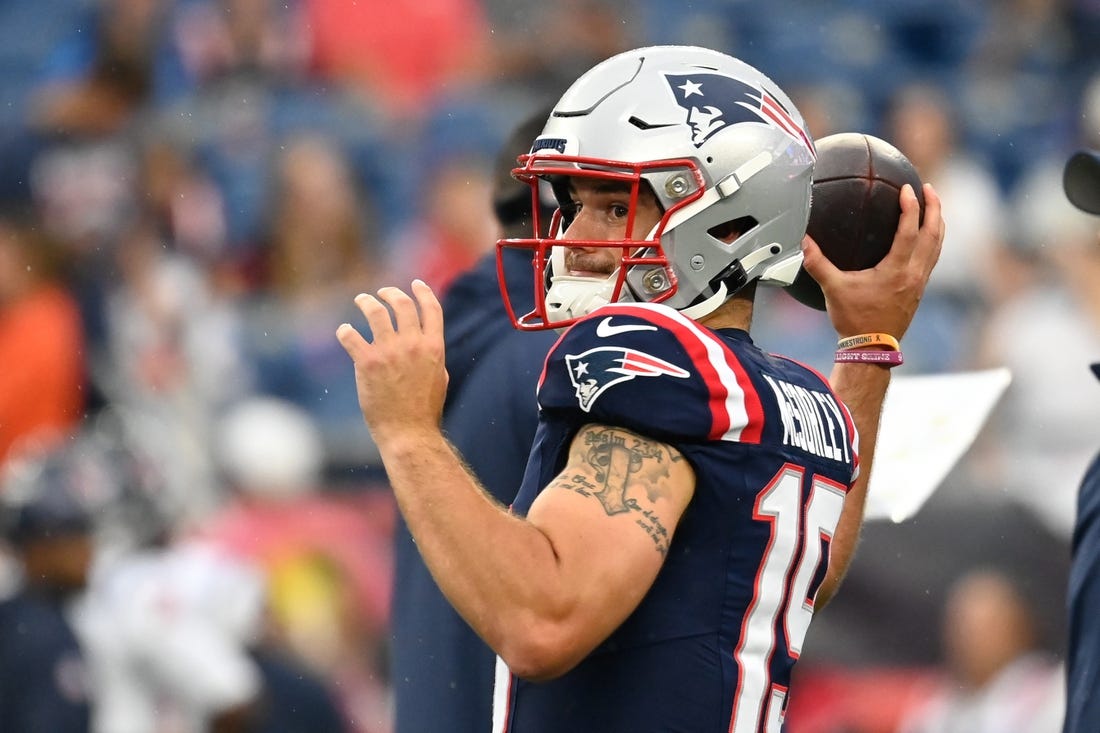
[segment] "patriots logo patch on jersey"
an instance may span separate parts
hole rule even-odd
[[[565,359],[571,381],[576,390],[579,406],[587,413],[597,398],[613,385],[639,377],[654,377],[665,375],[680,378],[690,377],[689,372],[673,364],[645,353],[629,348],[607,346],[594,348],[577,355],[566,355]]]
[[[692,129],[692,143],[698,148],[715,134],[725,128],[741,122],[764,122],[783,131],[815,153],[809,136],[778,100],[766,91],[725,75],[710,73],[697,73],[684,75],[665,74],[665,78],[678,104],[688,112],[687,123]]]

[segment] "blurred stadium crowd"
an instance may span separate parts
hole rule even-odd
[[[916,520],[897,526],[870,526],[848,583],[812,635],[804,663],[804,705],[794,695],[790,733],[935,733],[949,728],[914,720],[915,696],[951,708],[936,691],[966,689],[971,649],[940,631],[966,623],[1013,634],[1001,656],[1046,653],[1032,674],[1057,674],[1065,568],[1076,484],[1100,442],[1100,402],[1086,364],[1100,358],[1100,260],[1095,224],[1063,201],[1061,163],[1078,146],[1100,147],[1100,4],[1095,0],[769,0],[42,0],[0,0],[0,459],[8,477],[2,497],[16,514],[35,492],[63,491],[77,480],[46,470],[60,440],[85,487],[75,490],[92,521],[97,551],[73,623],[118,697],[96,713],[98,732],[190,733],[274,680],[314,678],[351,733],[389,731],[386,653],[393,507],[359,411],[349,362],[333,335],[356,293],[421,277],[440,291],[497,239],[489,201],[492,158],[514,124],[561,93],[579,72],[618,50],[651,43],[690,43],[725,50],[761,68],[793,97],[816,137],[852,129],[885,137],[903,151],[943,197],[948,230],[944,254],[906,344],[906,376],[1008,366],[1014,381],[974,448]],[[827,370],[834,339],[824,317],[778,291],[761,296],[755,341]],[[1004,612],[1019,597],[1026,624],[981,617],[982,602]],[[1021,712],[996,731],[1048,730]],[[964,599],[976,599],[978,620],[960,621]],[[261,662],[273,655],[290,667],[281,677]]]

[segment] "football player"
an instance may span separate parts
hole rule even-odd
[[[94,523],[101,486],[99,467],[90,462],[87,455],[58,434],[25,445],[4,465],[0,490],[0,547],[0,560],[8,560],[7,549],[15,565],[3,567],[6,582],[14,582],[0,600],[0,731],[50,730],[60,733],[86,733],[91,723],[92,706],[88,650],[83,647],[73,621],[73,608],[85,590],[91,573],[95,542]]]
[[[805,236],[815,152],[800,115],[788,97],[761,72],[727,55],[698,47],[639,48],[610,58],[585,73],[562,97],[515,175],[533,186],[548,180],[560,201],[546,237],[501,241],[497,249],[526,248],[535,272],[535,306],[527,312],[508,307],[518,328],[562,330],[546,361],[537,394],[540,422],[522,485],[509,510],[491,499],[467,470],[438,425],[447,384],[439,303],[424,282],[356,297],[372,334],[370,343],[347,323],[336,334],[354,362],[360,405],[381,453],[401,511],[428,567],[452,604],[499,656],[494,725],[497,731],[722,731],[779,733],[791,678],[813,612],[833,595],[855,549],[883,398],[906,331],[939,253],[943,230],[939,199],[928,186],[923,226],[911,187],[900,193],[902,215],[891,253],[871,271],[839,272]],[[789,285],[802,266],[821,283],[840,343],[831,378],[757,347],[749,334],[757,285]]]
[[[1064,733],[1082,733],[1100,730],[1100,665],[1096,662],[1100,650],[1100,591],[1100,455],[1088,468],[1079,490],[1068,591],[1067,704]],[[1069,158],[1064,169],[1064,190],[1071,203],[1084,212],[1100,215],[1100,152],[1082,149]],[[1100,379],[1100,362],[1090,367]]]

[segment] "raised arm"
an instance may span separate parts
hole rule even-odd
[[[671,447],[618,428],[586,425],[573,440],[566,467],[537,498],[525,519],[513,515],[484,492],[440,431],[439,422],[447,380],[443,363],[442,312],[430,288],[418,281],[412,286],[415,300],[396,288],[384,288],[377,296],[361,295],[356,299],[375,336],[370,344],[350,324],[341,325],[336,335],[353,359],[361,409],[380,451],[400,509],[434,578],[455,608],[519,676],[540,680],[560,675],[576,664],[627,617],[650,587],[662,563],[673,532],[694,491],[694,475],[688,463]],[[393,324],[382,301],[394,310]]]
[[[940,252],[945,230],[940,200],[930,184],[924,184],[925,209],[923,225],[919,223],[919,204],[911,187],[905,185],[900,193],[901,217],[890,252],[875,268],[859,271],[842,271],[833,266],[808,236],[804,242],[804,267],[822,286],[830,319],[840,338],[867,333],[887,333],[900,340],[910,325]],[[835,366],[830,378],[833,387],[848,407],[859,431],[860,475],[848,493],[842,515],[832,542],[828,573],[817,595],[817,608],[824,606],[834,595],[854,556],[862,524],[867,488],[872,468],[882,406],[890,380],[890,371],[887,367],[861,363],[842,363]]]

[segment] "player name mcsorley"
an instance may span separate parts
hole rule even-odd
[[[840,406],[831,394],[806,388],[763,375],[775,394],[784,429],[783,442],[787,445],[802,449],[815,455],[842,462],[850,461],[850,442],[847,435],[847,425]]]

